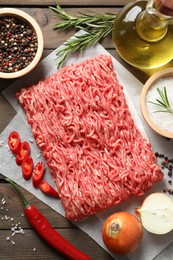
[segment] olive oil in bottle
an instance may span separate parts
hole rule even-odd
[[[165,11],[162,14],[157,7],[157,1],[159,4],[159,8],[164,6],[159,3],[164,0],[151,0],[149,1],[138,1],[131,3],[127,5],[120,11],[115,20],[113,32],[113,39],[116,49],[119,54],[125,61],[134,66],[141,69],[151,69],[160,67],[166,64],[173,59],[173,16],[167,15],[164,13],[173,14],[169,11],[173,9],[167,8],[161,8]],[[166,5],[166,1],[170,4],[170,1],[165,0]]]

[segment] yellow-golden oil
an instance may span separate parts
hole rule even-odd
[[[125,61],[134,66],[141,69],[151,69],[160,67],[166,64],[173,59],[173,24],[169,23],[165,20],[161,18],[160,24],[154,25],[156,19],[160,19],[155,16],[155,14],[148,16],[147,21],[145,21],[145,16],[141,18],[141,14],[145,13],[146,9],[147,1],[136,1],[125,6],[119,13],[116,18],[113,31],[113,40],[115,44],[116,49],[119,54]]]

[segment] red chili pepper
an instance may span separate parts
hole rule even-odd
[[[22,162],[22,173],[25,180],[29,180],[31,178],[33,170],[33,159],[29,156],[28,156],[24,158]]]
[[[32,182],[34,187],[38,187],[41,182],[42,181],[45,169],[44,163],[42,162],[38,162],[35,166],[33,170],[32,178]]]
[[[93,259],[83,253],[71,244],[66,240],[52,227],[48,221],[37,209],[34,205],[29,205],[20,189],[18,187],[14,182],[9,179],[6,179],[14,188],[16,190],[20,197],[23,203],[25,208],[24,211],[27,218],[29,222],[35,230],[40,236],[40,237],[56,250],[64,255],[69,259],[76,260],[91,260]]]
[[[20,137],[18,133],[19,132],[14,131],[12,132],[11,132],[8,138],[8,145],[11,151],[15,154],[19,153],[20,149]]]
[[[24,158],[27,157],[30,153],[30,147],[28,142],[22,142],[20,146],[20,150],[18,154],[16,156],[16,161],[17,165],[21,165]]]
[[[39,185],[40,190],[48,195],[53,196],[57,198],[61,198],[59,196],[59,194],[46,180],[42,180],[40,184]]]

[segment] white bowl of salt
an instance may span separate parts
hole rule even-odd
[[[168,138],[173,138],[173,68],[168,68],[160,71],[154,74],[148,79],[143,88],[141,94],[140,102],[141,110],[143,116],[148,125],[156,132],[161,135]]]

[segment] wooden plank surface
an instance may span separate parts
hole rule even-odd
[[[123,6],[131,1],[129,0],[106,0],[108,1],[100,0],[59,0],[57,1],[60,5],[65,6],[84,6],[82,7],[91,6]],[[29,1],[21,0],[14,0],[6,1],[0,0],[0,5],[5,6],[11,6],[9,5],[16,6],[31,6],[33,7],[35,5],[44,6],[55,5],[56,1],[52,0],[27,0]]]
[[[6,183],[0,183],[0,235],[1,255],[0,259],[15,259],[17,260],[24,259],[28,260],[33,259],[66,259],[51,248],[43,241],[40,238],[31,227],[23,215],[23,206],[16,193],[10,185]],[[28,201],[32,204],[36,206],[39,210],[47,219],[54,228],[66,239],[75,246],[84,252],[88,253],[93,259],[101,259],[98,257],[102,256],[106,260],[112,259],[113,258],[109,255],[98,245],[91,239],[82,231],[73,225],[73,224],[41,202],[28,192],[21,188]],[[17,234],[12,237],[13,231],[10,230],[14,226],[17,224],[24,230],[24,234]],[[2,201],[3,197],[6,202],[3,206]],[[7,241],[7,237],[11,237],[9,241]],[[11,242],[14,241],[15,245]]]
[[[52,260],[66,258],[53,250],[41,240],[31,227],[23,215],[23,206],[16,193],[8,183],[4,183],[2,176],[0,176],[0,246],[1,250],[0,255],[0,259],[5,260],[39,260],[47,259]],[[55,6],[55,1],[47,0],[10,0],[8,1],[0,0],[0,8],[5,7],[13,7],[21,9],[31,15],[39,24],[43,33],[44,39],[44,49],[43,58],[45,57],[75,33],[75,31],[71,30],[67,32],[60,32],[53,30],[53,26],[58,20],[47,6]],[[40,201],[30,193],[22,189],[26,197],[30,203],[35,205],[48,220],[57,231],[64,237],[81,250],[86,253],[95,260],[110,260],[113,258],[87,235],[59,214]],[[113,12],[118,13],[124,5],[130,2],[130,0],[72,0],[58,0],[59,4],[71,15],[76,15],[80,12],[96,11],[100,13]],[[133,68],[122,60],[117,54],[114,47],[111,34],[106,39],[101,42],[102,45],[142,82],[145,83],[148,77],[148,74]],[[16,113],[7,100],[3,96],[0,92],[0,132],[2,132]],[[24,235],[18,234],[14,236],[15,245],[12,244],[12,237],[8,242],[6,238],[12,234],[11,228],[13,223],[19,223],[26,233]],[[8,80],[0,79],[0,91],[8,87],[14,80]],[[3,197],[6,201],[6,205],[2,205],[2,201]],[[10,218],[10,219],[5,220],[5,216]],[[166,256],[163,253],[162,257]],[[14,220],[10,221],[12,217]]]
[[[36,20],[41,28],[43,34],[44,40],[44,53],[43,57],[44,57],[53,50],[60,46],[76,32],[76,30],[58,31],[53,29],[54,25],[60,21],[52,10],[49,9],[49,5],[37,7],[36,6],[30,7],[25,7],[24,8],[22,4],[19,8],[23,11],[27,12],[30,15]],[[102,14],[111,12],[116,14],[120,11],[122,7],[121,5],[121,1],[116,1],[116,7],[106,7],[100,6],[83,8],[82,6],[78,7],[73,6],[71,7],[68,6],[63,9],[72,16],[77,16],[81,12],[89,13],[90,11],[97,12]],[[126,63],[117,55],[112,38],[110,33],[106,38],[99,42],[103,45],[103,47],[106,49],[134,74],[137,78],[143,82],[147,81],[148,73],[137,70],[130,66]],[[6,80],[2,80],[0,86],[0,90],[4,89],[8,83]],[[54,5],[49,4],[52,6]]]
[[[18,196],[10,185],[4,182],[1,176],[0,181],[0,204],[3,198],[6,200],[6,204],[0,206],[0,242],[1,254],[0,259],[28,260],[40,259],[38,260],[47,259],[65,259],[65,257],[56,252],[45,243],[40,238],[31,227],[24,216],[22,216],[23,208]],[[52,15],[54,15],[53,11],[48,8],[49,5],[55,5],[55,1],[37,1],[39,0],[21,1],[11,0],[5,3],[4,1],[0,0],[0,7],[15,7],[24,11],[31,15],[39,24],[43,33],[44,39],[44,49],[43,58],[45,57],[70,37],[76,31],[62,32],[58,32],[52,29],[54,24],[59,20]],[[69,221],[40,201],[34,196],[23,189],[24,194],[31,204],[34,204],[60,234],[79,249],[86,253],[95,260],[99,259],[111,260],[112,258],[106,251],[101,248],[98,244],[82,231],[76,227]],[[125,1],[117,1],[117,4],[113,1],[106,2],[106,6],[104,1],[68,1],[59,1],[60,5],[62,3],[68,13],[74,15],[81,11],[96,11],[101,13],[110,12],[118,12],[119,8],[115,5],[123,5]],[[8,102],[1,93],[0,96],[0,131],[2,132],[16,113]],[[12,224],[19,223],[25,233],[24,235],[18,234],[11,238],[12,232]],[[115,50],[112,41],[111,34],[102,44],[114,54]],[[0,79],[0,91],[1,91],[10,85],[15,80],[8,80]],[[10,240],[6,241],[8,236],[10,236]],[[14,239],[15,245],[11,244]],[[13,222],[10,218],[14,218]],[[5,218],[9,218],[6,221]]]

